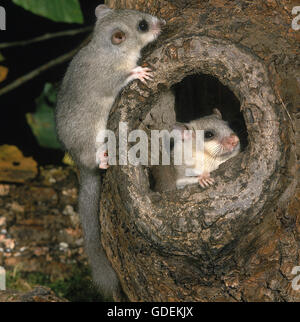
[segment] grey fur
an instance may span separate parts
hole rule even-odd
[[[91,42],[76,55],[71,62],[64,78],[59,92],[56,113],[56,124],[58,137],[79,168],[80,174],[79,211],[85,238],[85,246],[91,266],[94,281],[104,296],[111,298],[119,289],[118,279],[106,256],[101,244],[100,237],[99,206],[101,182],[96,156],[97,150],[96,137],[99,130],[105,130],[110,109],[116,97],[123,87],[134,78],[131,73],[136,66],[142,48],[157,37],[159,33],[157,29],[158,19],[141,12],[129,10],[111,10],[103,6],[98,8],[96,12],[98,17]],[[117,29],[125,32],[126,40],[119,45],[113,45],[111,41],[112,35]],[[144,34],[137,30],[138,23],[143,19],[152,24],[150,30]]]

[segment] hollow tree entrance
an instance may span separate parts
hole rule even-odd
[[[171,89],[175,95],[175,103],[176,121],[181,122],[189,122],[192,120],[208,115],[212,114],[213,108],[217,108],[221,111],[223,119],[229,122],[230,127],[237,133],[241,141],[242,149],[243,151],[247,145],[247,131],[243,116],[240,110],[240,102],[229,88],[225,86],[215,77],[205,74],[197,74],[185,77],[182,81],[174,85]]]

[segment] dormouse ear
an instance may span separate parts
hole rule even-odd
[[[126,37],[124,32],[120,30],[115,30],[112,36],[111,40],[112,44],[117,45],[119,45],[126,40]]]
[[[213,109],[213,114],[216,118],[221,119],[222,119],[222,115],[220,111],[216,108]]]
[[[102,4],[103,5],[98,5],[95,10],[95,14],[98,19],[101,19],[111,11],[113,9],[108,8],[107,6]]]
[[[181,132],[182,136],[183,141],[184,140],[187,139],[191,139],[192,137],[192,133],[188,131],[190,131],[189,127],[185,124],[184,123],[176,122],[173,127],[173,130],[177,130]]]

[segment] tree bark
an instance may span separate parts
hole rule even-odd
[[[293,1],[235,1],[215,0],[211,1],[117,0],[107,0],[107,4],[113,8],[125,8],[141,10],[164,18],[167,22],[167,27],[159,40],[144,52],[143,60],[154,72],[154,80],[147,87],[136,80],[123,91],[111,112],[108,127],[118,133],[119,122],[128,122],[128,132],[139,127],[149,119],[149,112],[156,112],[153,122],[160,128],[170,125],[174,119],[170,115],[166,122],[161,108],[165,93],[188,77],[199,73],[212,76],[229,88],[239,101],[248,136],[248,145],[244,151],[221,166],[214,174],[216,185],[204,190],[196,186],[190,186],[183,190],[153,191],[148,167],[136,166],[112,166],[105,175],[101,203],[102,242],[109,258],[120,279],[124,291],[130,301],[300,301],[300,292],[292,288],[293,268],[300,265],[300,189],[298,185],[297,158],[300,154],[299,135],[299,99],[300,95],[299,46],[300,32],[291,29]]]

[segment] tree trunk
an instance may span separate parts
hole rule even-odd
[[[174,120],[185,121],[208,113],[218,103],[225,119],[238,119],[236,125],[244,143],[244,151],[224,164],[214,173],[215,185],[206,189],[191,185],[183,190],[166,189],[157,184],[162,174],[153,167],[137,166],[111,166],[105,176],[101,204],[102,242],[109,258],[118,275],[125,293],[130,301],[300,301],[300,291],[292,288],[293,268],[300,265],[300,190],[297,186],[297,157],[300,153],[299,138],[299,100],[300,94],[299,49],[300,32],[291,29],[293,1],[236,1],[214,0],[210,1],[122,0],[107,0],[109,7],[136,9],[162,17],[167,21],[167,28],[156,43],[148,47],[142,57],[154,72],[154,81],[146,86],[135,80],[122,93],[111,112],[108,127],[118,133],[119,122],[128,122],[128,132],[142,126],[147,129],[168,127]],[[170,88],[175,94],[175,107],[164,100]]]

